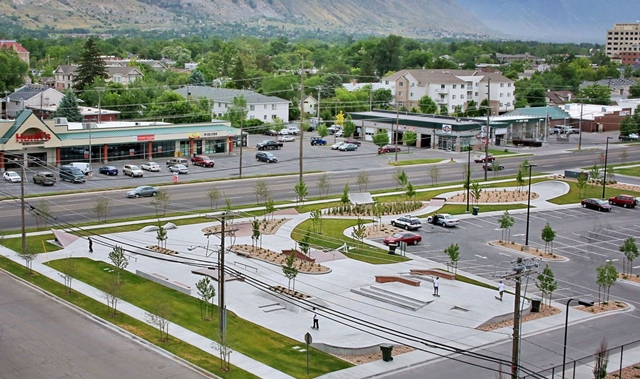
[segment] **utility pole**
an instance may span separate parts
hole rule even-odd
[[[304,63],[304,59],[301,55],[301,61],[300,84],[300,124],[299,153],[299,183],[303,182],[303,146],[304,124]]]
[[[583,103],[584,99],[579,99],[581,100],[580,109],[579,128],[579,135],[578,150],[581,150],[582,134],[582,127],[583,109]]]
[[[242,169],[243,149],[244,139],[243,130],[243,126],[242,128],[243,121],[241,121],[240,132],[240,142],[239,161],[239,178],[242,178]]]
[[[396,120],[396,128],[395,133],[391,133],[393,134],[393,138],[395,142],[395,162],[397,165],[398,159],[398,141],[397,137],[399,125],[399,108],[396,107],[397,111]]]
[[[316,87],[318,95],[317,112],[317,126],[319,126],[320,121],[320,111],[321,93],[321,87]]]
[[[98,93],[99,97],[98,108],[97,124],[99,125],[101,122],[101,97],[103,90],[104,92],[104,87],[95,87],[95,89]],[[92,159],[92,140],[91,136],[92,132],[92,125],[93,124],[89,123],[90,144],[89,149],[89,164],[91,167]]]
[[[29,159],[22,161],[21,168],[21,226],[22,244],[21,248],[22,254],[27,254],[26,240],[26,236],[25,213],[25,200],[24,185],[26,180],[25,173],[25,169],[24,165]]]
[[[488,163],[489,165],[488,158],[489,151],[490,133],[490,118],[492,111],[490,100],[490,86],[491,78],[488,76],[487,95],[488,108],[487,117],[486,136],[484,164],[484,180],[487,181],[488,171]]]

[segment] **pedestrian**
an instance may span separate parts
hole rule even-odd
[[[313,309],[314,313],[313,318],[313,324],[312,329],[319,329],[318,315],[317,314],[315,306]]]
[[[505,287],[503,283],[503,281],[499,281],[498,292],[499,290],[499,298],[498,298],[501,302],[503,299],[503,294]]]
[[[88,240],[89,246],[89,253],[93,253],[93,242],[91,238],[89,236]]]
[[[439,277],[436,276],[433,280],[433,288],[434,292],[433,295],[438,297],[440,296],[438,292],[439,288]]]

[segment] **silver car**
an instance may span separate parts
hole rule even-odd
[[[159,172],[161,169],[160,165],[155,162],[146,162],[141,165],[141,169],[153,172]]]
[[[157,187],[147,186],[140,186],[136,188],[127,192],[126,195],[128,198],[151,197],[155,197],[157,194],[159,190]]]
[[[169,169],[171,172],[175,173],[184,174],[188,174],[189,170],[185,165],[179,164],[175,164],[177,165],[170,166]]]

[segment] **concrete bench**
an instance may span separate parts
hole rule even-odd
[[[191,290],[190,286],[187,285],[177,281],[173,281],[173,284],[178,285],[176,286],[183,287],[185,289]]]
[[[444,271],[437,270],[433,269],[410,269],[411,276],[412,275],[425,275],[436,276],[443,279],[450,280],[455,280],[455,274]]]
[[[166,277],[162,275],[155,273],[151,274],[156,277],[161,279],[169,281],[167,280],[170,280]]]
[[[235,255],[241,256],[247,258],[251,258],[251,254],[247,252],[243,251],[239,251],[235,250],[233,251],[237,254]]]
[[[397,276],[375,276],[375,281],[379,283],[399,282],[413,286],[420,286],[420,281],[415,279]]]

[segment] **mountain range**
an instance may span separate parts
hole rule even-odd
[[[186,33],[197,29],[212,28],[222,24],[263,28],[320,30],[357,34],[397,34],[410,37],[433,38],[447,37],[460,38],[503,38],[561,42],[604,42],[606,29],[611,28],[614,22],[634,22],[640,18],[640,0],[490,0],[398,0],[391,2],[387,0],[45,0],[6,0],[0,2],[0,16],[29,29],[41,29],[45,27],[58,30],[82,29],[94,32],[107,32],[115,30],[182,30]]]

